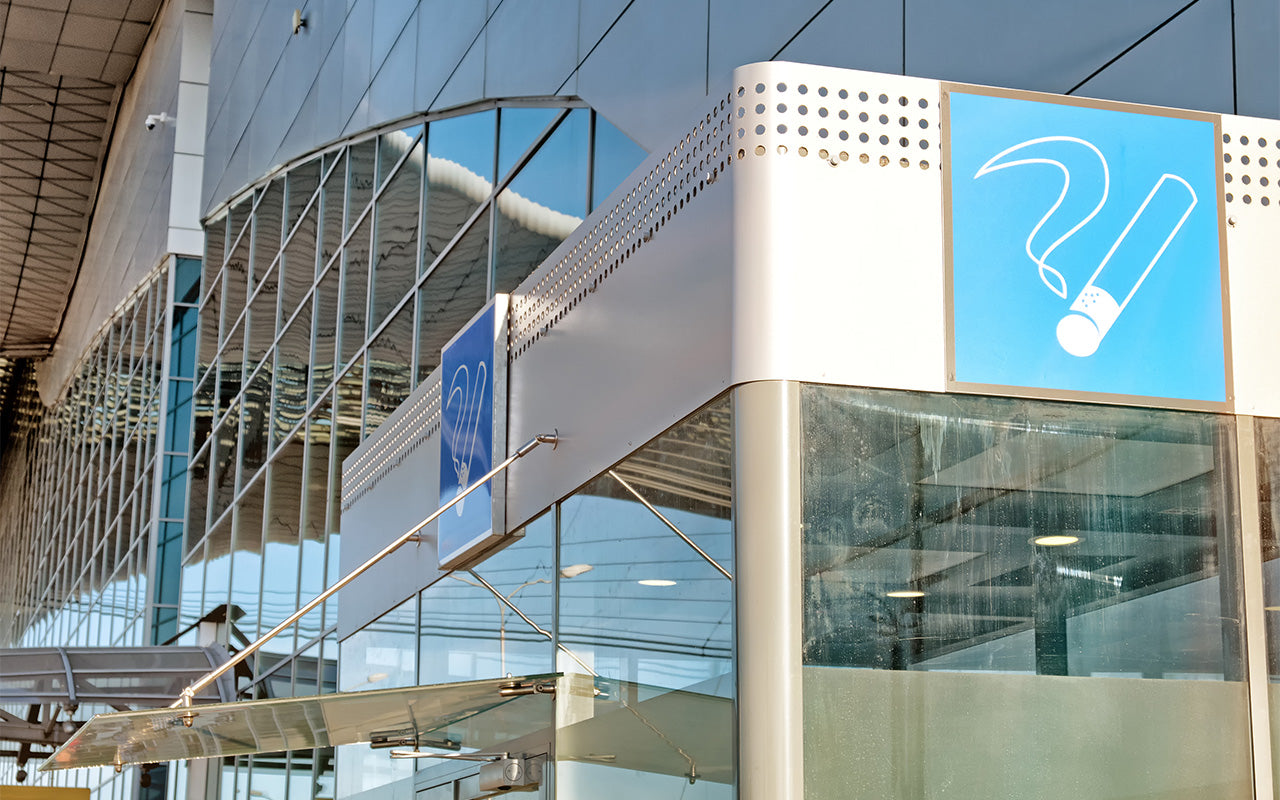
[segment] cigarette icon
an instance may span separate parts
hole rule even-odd
[[[1057,324],[1057,339],[1066,352],[1077,357],[1088,357],[1097,350],[1103,339],[1137,292],[1197,204],[1197,196],[1187,181],[1176,175],[1164,174],[1156,183],[1072,303],[1067,314]]]

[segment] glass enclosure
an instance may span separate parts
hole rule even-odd
[[[802,394],[805,794],[815,797],[917,798],[1002,796],[1014,785],[1022,796],[1042,798],[1250,797],[1251,770],[1243,649],[1232,420],[1212,415],[956,395],[932,395],[805,385]]]

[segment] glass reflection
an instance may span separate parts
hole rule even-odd
[[[314,313],[314,337],[311,378],[311,399],[318,398],[335,377],[340,278],[340,270],[335,263],[321,278],[316,285],[313,301]]]
[[[317,242],[318,203],[311,206],[285,247],[278,268],[281,305],[281,318],[287,320],[303,301],[311,285],[317,270],[316,262]]]
[[[502,108],[499,117],[498,174],[499,181],[505,177],[530,147],[539,140],[548,126],[557,119],[562,110],[558,108]]]
[[[508,610],[495,596],[467,574],[455,572],[445,576],[421,593],[420,685],[515,675],[541,674],[553,671],[553,644]],[[545,515],[531,522],[512,544],[484,561],[475,570],[506,598],[545,630],[553,629],[554,515]]]
[[[349,239],[344,251],[343,266],[343,294],[340,331],[340,364],[344,366],[365,343],[368,294],[371,218],[366,217]]]
[[[439,364],[441,349],[465,323],[482,308],[487,298],[488,250],[489,233],[488,212],[485,212],[441,262],[434,267],[418,292],[418,381],[424,380]]]
[[[595,210],[616,187],[620,185],[646,157],[645,151],[598,113],[595,118],[591,196],[591,211]]]
[[[365,397],[366,430],[371,433],[406,399],[410,391],[410,375],[412,368],[413,326],[413,305],[406,305],[368,347],[368,387]]]
[[[345,231],[343,227],[345,200],[346,170],[346,156],[344,151],[330,173],[323,186],[321,194],[322,212],[321,241],[321,255],[316,267],[323,270],[339,250]]]
[[[1231,469],[1222,457],[1229,433],[1222,421],[1210,416],[1088,406],[1070,406],[992,398],[942,397],[808,387],[804,388],[805,482],[805,663],[916,670],[983,670],[1047,674],[1241,680],[1236,583],[1219,581],[1220,571],[1235,569],[1217,534],[1233,520],[1224,486]]]
[[[307,406],[309,375],[311,363],[311,308],[309,303],[304,303],[303,307],[281,334],[277,349],[274,377],[275,385],[275,405],[272,417],[272,444],[277,444],[301,422]]]
[[[269,630],[298,608],[299,522],[301,518],[305,446],[300,436],[295,436],[284,445],[271,463],[268,474],[268,502],[265,512],[263,563],[260,608],[262,630]],[[266,646],[272,652],[286,654],[293,651],[294,631],[290,630],[279,636]]]
[[[376,140],[369,140],[349,146],[348,151],[348,189],[346,197],[346,225],[349,230],[369,204],[373,196],[375,185],[375,163]]]
[[[276,178],[262,192],[253,217],[253,289],[265,278],[269,268],[273,263],[281,243],[283,217],[284,189],[284,178]]]
[[[731,419],[728,399],[722,399],[672,429],[560,504],[559,643],[591,667],[595,689],[602,692],[589,715],[557,728],[557,790],[588,796],[621,785],[644,797],[733,797],[734,680],[732,654],[733,590],[731,582],[679,537],[644,503],[652,505],[729,573],[733,571],[731,507]],[[581,673],[584,668],[562,653],[559,669]]]
[[[581,224],[586,211],[588,154],[590,111],[575,108],[557,127],[555,131],[498,197],[495,291],[502,293],[510,292]]]
[[[369,333],[373,332],[411,289],[417,274],[417,238],[421,185],[422,161],[422,145],[419,141],[413,152],[380,195],[376,207],[375,250],[377,258],[372,275],[372,315],[369,320]]]
[[[427,135],[428,155],[426,169],[426,198],[423,269],[431,265],[475,211],[491,194],[493,186],[496,111],[488,111],[431,122]]]

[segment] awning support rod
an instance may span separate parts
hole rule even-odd
[[[171,708],[190,707],[193,703],[195,695],[209,686],[220,677],[245,660],[273,638],[294,624],[384,558],[408,542],[418,541],[420,531],[480,487],[541,444],[558,445],[558,434],[537,434],[504,460],[434,512],[400,536],[259,638],[247,646],[226,662],[185,688]]]
[[[663,523],[678,537],[724,577],[729,580],[733,580],[732,574],[715,560],[632,486],[611,468],[607,473],[627,491],[632,495]]]

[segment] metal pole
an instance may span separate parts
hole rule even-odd
[[[549,443],[555,446],[558,442],[558,435],[554,434],[537,434],[495,467],[431,514],[310,601],[268,632],[242,650],[218,668],[208,673],[184,689],[171,708],[188,707],[192,705],[195,694],[206,688],[223,675],[245,660],[278,634],[284,631],[381,560],[405,544],[416,539],[421,530],[474,491],[541,444]]]
[[[728,580],[733,581],[732,574],[716,561],[654,506],[626,481],[613,470],[609,470],[608,474],[641,503],[673,532],[707,562]]]

